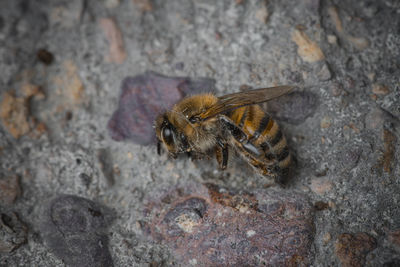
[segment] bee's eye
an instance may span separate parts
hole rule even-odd
[[[173,136],[173,132],[172,131],[169,127],[165,127],[164,129],[163,127],[162,133],[162,137],[164,142],[168,144],[172,144],[174,140]]]
[[[196,116],[193,116],[189,118],[190,123],[194,124],[195,123],[199,122],[200,120],[200,118]]]

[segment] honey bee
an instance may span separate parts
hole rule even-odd
[[[258,104],[277,98],[292,91],[295,87],[289,86],[280,86],[276,87],[265,88],[230,94],[218,97],[210,93],[189,96],[174,105],[172,109],[158,116],[155,122],[155,128],[158,141],[157,150],[160,155],[161,143],[174,159],[179,153],[198,154],[209,154],[215,151],[217,161],[221,169],[226,169],[228,161],[228,151],[230,147],[237,151],[256,171],[262,175],[273,179],[278,183],[282,183],[291,165],[292,157],[287,145],[286,139],[282,133],[279,126]]]

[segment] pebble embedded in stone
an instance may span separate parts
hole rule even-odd
[[[16,213],[6,213],[0,212],[0,253],[9,253],[13,251],[19,247],[26,242],[27,238],[27,228],[24,223],[21,222]]]
[[[297,52],[300,57],[306,62],[313,63],[324,59],[325,57],[320,47],[313,41],[308,37],[306,33],[300,30],[296,29],[292,34],[292,40],[297,44],[298,48]]]
[[[4,92],[0,106],[0,118],[3,125],[6,130],[16,139],[18,139],[23,136],[29,133],[33,130],[38,126],[38,120],[34,118],[31,114],[30,106],[30,102],[33,97],[44,98],[44,96],[39,87],[33,84],[25,83],[20,88],[21,96],[17,96],[13,91]]]
[[[109,49],[108,53],[105,57],[106,61],[114,63],[122,64],[126,59],[127,55],[124,45],[123,38],[122,34],[115,20],[111,18],[101,18],[100,21],[100,25],[105,34],[108,41]]]
[[[395,134],[391,131],[387,129],[383,129],[383,135],[384,147],[383,156],[381,161],[383,168],[383,170],[387,173],[391,173],[394,167],[394,163],[393,165],[395,154],[396,148],[395,143],[396,145],[397,138]]]
[[[385,120],[388,119],[388,116],[382,109],[378,108],[374,108],[370,112],[369,111],[365,117],[365,125],[366,129],[371,130],[378,131],[382,131]]]
[[[339,152],[337,156],[337,160],[339,164],[340,162],[341,169],[346,171],[351,170],[356,167],[360,159],[362,153],[362,149],[358,147],[352,147],[350,148],[346,148]]]
[[[376,240],[372,237],[364,233],[361,232],[356,234],[350,234],[346,233],[339,235],[335,245],[335,252],[341,263],[342,267],[349,267],[351,266],[358,267],[364,266],[366,257],[368,253],[376,248],[377,244]]]
[[[80,23],[80,19],[83,13],[82,12],[85,8],[84,2],[79,0],[72,0],[70,1],[62,2],[58,5],[52,8],[49,15],[49,21],[51,25],[58,26],[62,28],[67,29],[73,28],[76,24]]]
[[[327,64],[325,62],[321,67],[317,74],[318,79],[321,81],[327,81],[331,79],[332,78],[332,74]]]
[[[266,24],[268,20],[269,14],[266,2],[265,1],[261,1],[261,5],[257,10],[255,14],[255,16],[260,22]]]
[[[111,221],[109,211],[92,201],[81,197],[70,195],[62,195],[52,200],[45,208],[40,226],[40,231],[46,245],[54,254],[70,266],[113,266],[113,262],[108,247],[108,243],[107,228]]]
[[[314,207],[317,211],[321,211],[325,210],[329,208],[329,204],[325,202],[321,201],[318,201],[314,203]]]
[[[327,35],[327,40],[330,44],[337,45],[337,37],[334,35]]]
[[[120,0],[105,0],[105,2],[104,3],[106,7],[110,9],[118,7],[120,4]]]
[[[53,54],[47,50],[45,49],[40,49],[37,53],[37,58],[38,58],[40,62],[44,63],[45,65],[49,65],[53,62],[54,58]]]
[[[326,116],[324,117],[323,117],[320,123],[321,128],[326,129],[330,127],[332,123],[332,119],[330,117]]]
[[[385,95],[389,93],[390,93],[390,91],[387,86],[380,84],[375,83],[373,84],[372,85],[372,92],[377,95]]]
[[[64,103],[62,110],[64,110],[68,106],[73,106],[81,104],[83,101],[85,93],[85,88],[81,78],[79,74],[79,68],[76,63],[71,60],[65,60],[62,64],[62,68],[60,73],[52,79],[54,85],[63,97],[62,100]]]
[[[389,233],[388,237],[389,241],[393,244],[399,249],[400,249],[400,228],[399,230],[393,231]]]
[[[6,176],[0,177],[0,203],[2,204],[9,205],[13,204],[17,197],[20,195],[21,191],[19,181],[19,177],[16,175],[10,175]]]
[[[332,238],[330,233],[328,232],[326,233],[325,233],[322,239],[325,245],[329,243],[331,241],[331,237]]]
[[[139,8],[142,12],[149,12],[153,11],[153,5],[152,0],[132,0],[132,4],[133,3],[135,7]]]
[[[108,185],[110,186],[114,185],[115,182],[114,173],[113,161],[109,150],[104,148],[102,148],[97,151],[97,158],[99,162],[100,168],[103,174],[106,179]]]
[[[328,178],[316,178],[311,181],[310,188],[313,192],[319,195],[323,195],[331,190],[332,190],[333,184]]]

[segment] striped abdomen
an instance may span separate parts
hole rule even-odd
[[[290,152],[288,148],[286,139],[282,133],[278,124],[266,113],[257,105],[251,105],[234,110],[227,115],[247,136],[247,140],[237,144],[242,152],[246,151],[245,156],[248,157],[249,162],[263,174],[267,176],[283,176],[287,173],[292,161]],[[248,149],[252,147],[258,150]]]

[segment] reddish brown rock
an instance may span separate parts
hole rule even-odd
[[[318,45],[313,41],[302,31],[298,29],[297,29],[293,31],[292,36],[292,40],[297,44],[298,48],[297,52],[298,54],[304,61],[309,62],[316,62],[324,59],[325,57],[322,51]]]
[[[338,9],[334,6],[332,6],[328,8],[328,13],[331,19],[335,26],[337,33],[344,38],[357,49],[362,50],[368,47],[369,43],[367,39],[362,37],[355,37],[348,34],[344,31],[343,25],[341,19],[340,20]]]
[[[38,138],[44,134],[46,134],[48,129],[47,128],[45,123],[41,122],[37,123],[35,127],[29,136],[33,138]],[[34,121],[37,122],[36,120]]]
[[[314,207],[317,211],[321,211],[325,210],[329,208],[329,203],[327,203],[322,201],[318,201],[314,203]]]
[[[325,117],[321,119],[320,126],[320,127],[324,129],[329,128],[332,124],[332,119],[330,117],[326,116]]]
[[[328,244],[331,240],[332,237],[330,233],[328,231],[327,234],[326,232],[322,238],[322,242],[323,240],[324,245]]]
[[[28,117],[29,115],[27,103],[26,99],[16,97],[14,94],[6,92],[3,96],[3,100],[1,103],[0,117],[4,126],[13,137],[17,139],[23,135],[24,135],[30,131],[30,126]]]
[[[377,95],[385,95],[389,93],[390,93],[390,91],[386,85],[384,85],[375,83],[373,84],[372,85],[372,92]]]
[[[43,98],[44,96],[39,87],[28,83],[21,85],[20,91],[20,95],[17,96],[14,92],[10,91],[4,93],[2,101],[0,104],[0,118],[2,123],[7,130],[13,137],[17,139],[33,130],[37,126],[37,122],[34,117],[31,116],[30,111],[30,102],[33,97]]]
[[[332,190],[333,184],[328,178],[316,178],[311,181],[310,188],[313,192],[319,195],[323,195],[328,192]]]
[[[53,54],[47,50],[45,49],[39,49],[37,53],[37,57],[39,61],[46,65],[50,65],[53,62],[54,58]]]
[[[269,15],[268,9],[267,6],[267,2],[265,1],[260,1],[260,5],[255,13],[255,17],[262,23],[267,23]]]
[[[345,35],[348,41],[355,47],[359,50],[363,50],[367,48],[369,46],[369,42],[366,38],[362,37],[356,37],[349,35]]]
[[[109,45],[109,51],[106,57],[106,61],[120,64],[124,62],[127,56],[124,45],[122,34],[114,19],[108,18],[102,18],[100,21],[100,25],[104,32],[108,41]]]
[[[14,203],[15,199],[19,196],[21,192],[19,182],[18,176],[14,175],[10,175],[12,176],[4,177],[0,177],[0,203],[9,205],[13,203]]]
[[[60,91],[56,92],[63,96],[63,100],[65,105],[69,106],[78,104],[82,103],[84,94],[84,86],[82,81],[78,73],[78,68],[74,62],[70,60],[65,60],[62,65],[62,70],[61,74],[55,77],[53,81],[56,87]]]
[[[371,251],[376,248],[377,244],[375,239],[366,234],[361,232],[354,235],[345,233],[340,235],[337,240],[335,246],[335,252],[341,263],[343,267],[352,266],[352,267],[363,266],[365,262],[365,258],[367,254]]]
[[[171,250],[178,262],[183,266],[194,264],[201,266],[257,266],[261,265],[274,266],[298,266],[306,265],[311,261],[310,248],[313,240],[314,232],[312,220],[312,208],[307,201],[304,196],[289,192],[269,190],[258,190],[253,194],[231,191],[212,184],[191,184],[176,188],[166,193],[154,193],[151,197],[160,196],[157,200],[152,200],[147,206],[146,213],[151,219],[151,224],[146,227],[147,231],[156,241],[165,243]]]
[[[393,168],[393,163],[395,152],[395,146],[397,139],[395,135],[390,131],[386,129],[383,130],[384,151],[381,161],[383,168],[384,172],[391,173]]]
[[[400,250],[400,228],[399,230],[391,232],[390,231],[389,237],[389,241],[399,248]]]
[[[340,18],[339,17],[338,11],[336,7],[334,6],[330,6],[328,9],[328,13],[336,28],[336,30],[339,34],[343,33],[343,26]]]
[[[153,5],[152,0],[132,0],[133,4],[137,7],[143,12],[149,12],[153,11]]]

